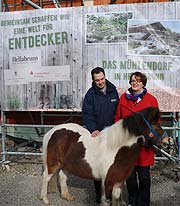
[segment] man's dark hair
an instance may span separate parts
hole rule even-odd
[[[102,72],[105,76],[105,72],[103,68],[99,67],[95,67],[95,68],[91,70],[92,81],[93,79],[94,81],[94,74],[98,74]]]
[[[139,72],[135,72],[133,73],[132,73],[130,77],[129,83],[130,85],[132,80],[132,76],[134,76],[139,77],[144,86],[145,87],[147,83],[147,79],[146,75],[142,74],[144,73]]]

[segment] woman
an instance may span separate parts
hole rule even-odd
[[[150,206],[150,187],[151,183],[150,174],[150,166],[154,164],[154,154],[153,147],[148,148],[143,146],[140,151],[139,157],[135,163],[135,167],[132,175],[128,178],[127,183],[127,187],[129,195],[129,205],[134,206]],[[146,86],[147,80],[146,76],[140,72],[136,72],[131,74],[129,82],[131,86],[126,92],[122,94],[118,103],[116,113],[114,119],[115,122],[130,115],[133,112],[137,112],[148,107],[158,107],[158,103],[156,98],[147,92]]]

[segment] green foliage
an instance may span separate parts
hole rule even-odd
[[[131,49],[135,49],[141,46],[141,43],[139,42],[132,42],[134,43],[129,43],[129,48]]]
[[[87,42],[110,42],[115,42],[126,41],[127,37],[127,20],[128,18],[132,18],[132,13],[107,13],[103,15],[87,15],[87,26],[88,24],[87,31],[87,38],[88,36]]]
[[[21,104],[20,99],[18,96],[14,95],[15,96],[8,96],[7,99],[7,105],[9,109],[16,109],[20,108]]]

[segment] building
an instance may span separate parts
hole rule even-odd
[[[149,0],[0,0],[0,7],[1,11],[16,11],[29,10],[41,8],[52,8],[67,7],[86,6],[99,5],[118,4],[137,3],[159,2],[166,2],[169,0],[153,0],[155,1]]]

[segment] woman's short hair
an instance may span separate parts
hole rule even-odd
[[[129,84],[131,84],[132,78],[133,76],[138,77],[139,77],[144,86],[145,87],[147,83],[147,79],[146,75],[140,72],[135,72],[133,73],[132,73],[130,77]]]
[[[91,70],[92,81],[93,79],[94,81],[94,74],[98,74],[102,72],[104,75],[105,77],[105,72],[103,68],[99,67],[95,67],[95,68]]]

